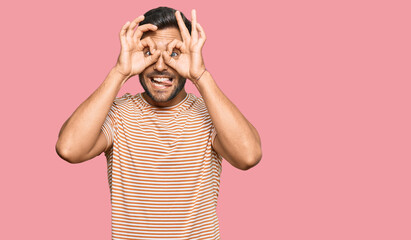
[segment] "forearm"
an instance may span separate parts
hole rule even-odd
[[[224,94],[219,88],[209,72],[206,71],[196,85],[205,102],[213,123],[217,131],[218,140],[226,156],[223,156],[233,164],[237,166],[246,166],[255,165],[261,158],[261,144],[259,135],[257,131],[247,119],[243,115],[239,110]]]
[[[71,157],[75,158],[75,157],[87,154],[95,144],[100,133],[101,128],[109,111],[111,106],[121,87],[124,83],[126,79],[124,76],[117,72],[114,67],[109,73],[106,78],[98,88],[79,106],[61,128],[56,146],[56,150],[61,156],[63,155],[68,158]]]

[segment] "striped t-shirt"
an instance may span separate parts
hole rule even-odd
[[[173,106],[160,108],[150,105],[140,94],[132,95],[128,93],[115,99],[102,128],[110,147],[105,153],[107,159],[108,177],[111,195],[112,213],[112,239],[220,239],[219,222],[216,211],[219,189],[220,175],[222,168],[222,157],[213,150],[212,143],[216,132],[203,99],[189,93],[181,102]]]

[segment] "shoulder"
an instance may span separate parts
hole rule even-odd
[[[115,98],[113,102],[113,107],[119,109],[128,109],[138,107],[136,108],[141,108],[145,106],[144,99],[143,101],[140,93],[138,93],[135,95],[133,95],[129,93],[125,93],[123,96]]]
[[[125,93],[123,96],[115,98],[113,102],[113,104],[118,105],[116,106],[121,106],[126,105],[133,101],[136,97],[135,95],[131,95],[130,93]]]
[[[205,103],[204,100],[201,96],[199,97],[198,97],[195,95],[191,93],[190,92],[188,99],[189,105],[192,107],[198,108],[199,107],[205,107]]]
[[[193,94],[190,94],[190,111],[194,113],[195,113],[195,115],[206,117],[209,117],[208,109],[207,108],[204,100],[202,97],[198,97]]]
[[[115,98],[112,104],[110,111],[114,113],[125,112],[133,112],[137,110],[135,109],[139,109],[139,107],[135,107],[141,105],[141,102],[138,97],[138,93],[137,95],[132,95],[129,93],[125,93],[123,96]]]

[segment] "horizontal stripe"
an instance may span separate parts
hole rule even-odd
[[[222,156],[214,151],[212,144],[216,132],[203,100],[189,93],[179,104],[165,108],[159,108],[152,106],[139,94],[135,95],[126,94],[120,98],[116,98],[102,127],[102,131],[110,147],[105,153],[107,160],[107,171],[112,203],[112,239],[151,239],[155,238],[168,239],[220,239],[218,218],[216,213],[216,209],[219,192]]]

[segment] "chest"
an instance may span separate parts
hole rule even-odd
[[[210,143],[212,124],[210,117],[206,112],[194,111],[189,111],[172,112],[136,111],[120,112],[116,125],[117,133],[115,139],[119,147],[131,149],[128,151],[136,151],[140,152],[147,151],[156,152],[157,156],[165,155],[169,155],[173,153],[192,152],[204,151]]]

